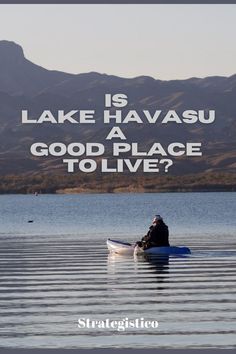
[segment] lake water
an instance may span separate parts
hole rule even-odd
[[[18,196],[14,195],[0,196],[0,347],[79,348],[236,348],[236,216],[236,193],[231,193],[177,193],[155,194],[103,194]],[[192,254],[186,257],[174,257],[164,258],[156,257],[146,258],[141,256],[136,258],[108,255],[105,242],[108,237],[132,241],[140,239],[146,232],[153,217],[157,213],[162,214],[170,230],[170,240],[173,245],[184,245],[191,248]],[[111,329],[79,329],[77,325],[78,318],[121,320],[125,318],[134,319],[157,320],[159,325],[158,329],[128,329],[122,333]]]

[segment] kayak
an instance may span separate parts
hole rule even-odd
[[[157,254],[164,255],[162,254],[173,255],[178,255],[191,254],[190,248],[186,247],[171,246],[167,247],[164,246],[160,247],[154,247],[144,250],[136,245],[126,242],[115,240],[108,239],[107,242],[107,246],[109,251],[113,253],[122,254],[139,254],[143,253],[148,254]]]

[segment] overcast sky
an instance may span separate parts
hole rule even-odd
[[[219,75],[229,76],[236,73],[236,5],[0,5],[0,38],[15,41],[24,48],[25,56],[30,60],[48,69],[55,69],[75,73],[94,71],[128,77],[147,75],[162,79],[181,79],[195,76],[200,77]]]

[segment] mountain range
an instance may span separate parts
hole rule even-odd
[[[216,120],[213,124],[205,125],[200,123],[194,124],[180,124],[170,123],[165,125],[157,124],[128,124],[121,127],[130,142],[134,141],[139,143],[141,147],[145,148],[154,142],[160,142],[164,144],[177,141],[182,142],[190,141],[202,143],[203,156],[199,158],[179,158],[171,168],[172,174],[182,174],[212,172],[217,171],[236,172],[236,75],[225,77],[220,76],[201,78],[191,78],[184,80],[161,81],[147,76],[141,76],[133,78],[125,78],[93,72],[78,74],[72,74],[46,69],[33,63],[25,58],[22,47],[13,42],[2,40],[0,44],[0,175],[28,173],[34,175],[40,172],[55,172],[62,173],[66,170],[61,162],[61,158],[35,158],[30,155],[29,148],[33,142],[41,141],[47,143],[58,141],[67,143],[72,142],[103,142],[111,127],[105,126],[102,121],[102,113],[104,109],[104,94],[125,93],[129,99],[127,111],[133,109],[140,111],[147,109],[151,112],[158,110],[168,111],[173,110],[180,113],[187,109],[207,111],[211,109],[216,111]],[[61,110],[69,111],[75,109],[96,109],[96,125],[84,124],[30,124],[26,125],[21,123],[21,111],[26,109],[29,111],[32,117],[38,117],[42,111],[47,110],[54,112]]]

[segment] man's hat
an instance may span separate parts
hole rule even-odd
[[[155,214],[154,220],[159,220],[157,221],[162,220],[163,220],[163,219],[158,213],[156,216]]]

